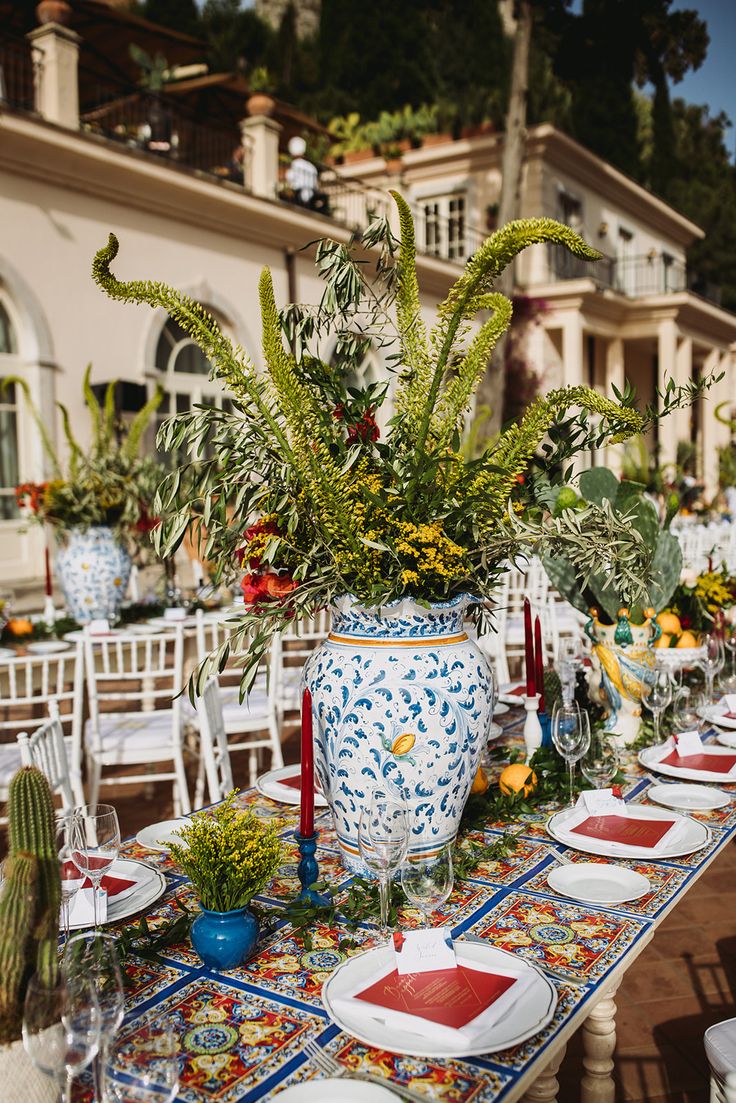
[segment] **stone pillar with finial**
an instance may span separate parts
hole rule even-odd
[[[241,135],[244,152],[244,184],[256,196],[272,199],[277,198],[278,184],[278,165],[280,125],[273,117],[276,105],[274,100],[268,95],[257,93],[250,96],[245,105],[249,116],[241,121]]]
[[[73,129],[79,129],[78,57],[80,38],[70,27],[72,8],[66,0],[41,0],[35,11],[40,25],[28,34],[28,38],[38,57],[38,64],[35,69],[34,92],[36,110],[45,120]]]

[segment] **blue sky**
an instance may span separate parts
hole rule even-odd
[[[672,11],[694,8],[707,23],[710,43],[705,61],[694,73],[688,73],[684,80],[670,86],[670,93],[673,98],[679,96],[691,103],[707,103],[713,116],[724,110],[733,124],[726,135],[726,141],[732,160],[736,143],[736,49],[736,3],[731,0],[676,0],[672,5]]]

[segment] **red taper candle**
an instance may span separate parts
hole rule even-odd
[[[543,653],[542,641],[541,623],[538,615],[535,620],[535,675],[536,689],[539,695],[539,712],[545,712],[544,684]]]
[[[534,697],[536,692],[535,685],[535,664],[531,612],[530,602],[528,598],[524,598],[525,660],[526,682],[526,697]]]
[[[47,597],[53,596],[52,579],[50,560],[50,556],[48,546],[46,546],[45,551],[45,592]]]
[[[305,689],[302,700],[301,723],[301,780],[300,835],[305,836],[311,836],[314,832],[314,764],[313,741],[312,699],[309,689]]]

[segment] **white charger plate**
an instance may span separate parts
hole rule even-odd
[[[256,788],[263,795],[282,804],[299,806],[301,802],[301,790],[280,783],[285,779],[300,777],[300,764],[293,764],[269,771],[257,779]],[[314,803],[315,807],[327,807],[328,803],[324,796],[319,792],[315,792]]]
[[[667,807],[684,811],[704,811],[716,809],[728,805],[732,798],[722,791],[699,784],[672,783],[654,785],[647,789],[645,794],[647,798]]]
[[[30,653],[36,655],[42,655],[59,653],[70,649],[70,642],[63,640],[47,640],[41,641],[30,642],[26,645],[26,650]]]
[[[500,687],[498,695],[498,701],[511,706],[523,707],[524,703],[524,694],[515,694],[512,691],[526,684],[522,681],[517,681],[504,684]]]
[[[556,866],[548,873],[547,882],[553,890],[567,897],[584,902],[615,905],[638,899],[647,894],[651,888],[648,878],[637,872],[618,865],[586,862]]]
[[[551,981],[532,963],[488,943],[455,940],[454,945],[461,963],[477,962],[500,968],[529,969],[534,975],[532,982],[502,1019],[490,1028],[483,1041],[464,1047],[443,1046],[437,1041],[428,1041],[421,1035],[421,1020],[417,1024],[417,1032],[391,1026],[358,1011],[336,1012],[331,1000],[345,995],[362,982],[368,983],[389,968],[393,952],[392,945],[379,946],[355,956],[338,966],[321,989],[323,1005],[332,1021],[341,1029],[363,1043],[396,1053],[423,1058],[444,1058],[478,1056],[503,1050],[520,1043],[538,1033],[552,1019],[557,1003],[557,991]]]
[[[724,706],[719,704],[715,705],[711,705],[699,710],[701,716],[710,723],[720,728],[724,728],[730,731],[736,731],[736,720],[726,716],[725,713],[729,710]]]
[[[551,837],[569,847],[578,851],[616,859],[636,858],[643,860],[663,860],[667,858],[687,855],[700,849],[709,843],[711,836],[710,830],[700,822],[674,812],[668,812],[663,809],[636,805],[632,805],[638,819],[662,819],[682,821],[685,827],[685,833],[655,853],[643,854],[640,848],[627,849],[620,845],[613,849],[606,841],[566,832],[561,833],[560,828],[580,810],[567,808],[552,815],[547,823],[546,828]]]
[[[646,770],[686,781],[714,782],[720,784],[736,783],[736,774],[731,775],[705,770],[695,770],[658,762],[655,756],[660,751],[661,747],[649,747],[640,752],[638,758],[640,763]],[[733,752],[724,747],[713,744],[704,744],[703,748],[707,753],[722,756],[726,756]]]
[[[117,859],[110,868],[110,876],[139,880],[145,875],[146,883],[140,889],[132,888],[109,900],[108,905],[106,924],[116,923],[131,916],[148,907],[162,896],[166,890],[166,878],[159,870],[142,862],[131,859]],[[92,926],[90,922],[70,924],[70,930],[86,929]]]
[[[4,647],[0,647],[0,659],[11,658],[17,657],[17,653],[15,649]]]
[[[345,1078],[318,1078],[293,1085],[279,1092],[273,1097],[281,1103],[354,1103],[396,1103],[397,1095],[387,1087],[350,1078],[349,1073]]]
[[[189,821],[185,818],[180,818],[159,822],[145,827],[137,833],[136,840],[140,845],[151,851],[168,852],[170,843],[177,843],[184,846],[183,840],[174,833]]]

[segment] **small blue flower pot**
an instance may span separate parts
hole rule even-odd
[[[191,930],[191,938],[194,948],[206,966],[211,969],[224,970],[235,968],[250,957],[257,943],[259,928],[257,919],[247,907],[222,912],[209,910],[201,907],[202,914],[194,920]]]

